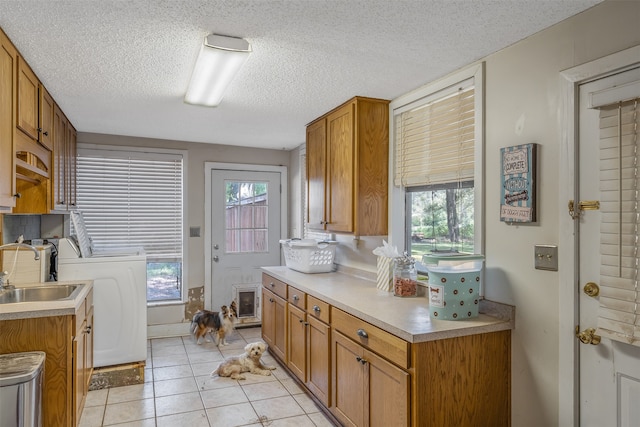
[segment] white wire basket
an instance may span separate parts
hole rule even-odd
[[[286,266],[290,269],[305,273],[322,273],[334,271],[334,261],[337,242],[333,241],[325,241],[321,242],[311,239],[291,239],[289,240],[280,240],[283,249]]]

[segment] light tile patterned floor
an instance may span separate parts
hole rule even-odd
[[[283,369],[268,354],[262,358],[264,363],[278,366],[271,376],[245,374],[246,380],[233,380],[229,378],[210,377],[210,374],[224,358],[241,354],[246,343],[260,341],[260,328],[237,329],[228,340],[229,345],[219,349],[212,343],[197,345],[191,336],[149,340],[144,384],[93,391],[89,393],[80,423],[81,427],[116,426],[145,427],[202,427],[265,426],[274,427],[293,426],[297,427],[334,426],[311,399]]]

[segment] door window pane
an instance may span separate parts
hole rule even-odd
[[[266,182],[250,182],[226,180],[225,185],[225,233],[226,237],[225,246],[226,253],[240,253],[267,252],[268,242],[267,226],[268,222],[268,196],[267,192],[268,186]]]

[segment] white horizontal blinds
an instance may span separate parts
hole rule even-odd
[[[149,259],[156,260],[182,260],[182,237],[183,203],[182,199],[183,177],[183,161],[181,155],[158,153],[94,150],[80,150],[78,160],[78,201],[79,209],[83,214],[88,231],[97,249],[103,249],[134,246],[143,247]]]
[[[638,129],[640,112],[638,100],[600,109],[600,187],[601,215],[600,234],[601,269],[598,320],[598,334],[613,339],[640,347],[640,295],[639,272],[640,252],[640,208],[639,203],[640,177]]]
[[[407,187],[448,183],[473,180],[474,176],[475,117],[474,86],[459,87],[451,94],[444,95],[430,102],[402,112],[395,116],[396,166],[394,182],[396,186],[403,186]]]

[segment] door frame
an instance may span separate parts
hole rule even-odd
[[[288,178],[286,166],[279,166],[213,162],[205,162],[205,204],[204,202],[205,213],[203,229],[204,237],[204,274],[205,280],[204,287],[205,309],[211,310],[211,294],[212,286],[211,279],[212,255],[212,245],[210,225],[212,217],[211,206],[212,199],[211,188],[212,170],[218,170],[264,172],[276,172],[280,173],[280,187],[281,191],[280,196],[281,204],[280,238],[285,239],[288,232],[288,196]],[[282,253],[280,256],[282,264]]]
[[[558,425],[579,427],[579,392],[579,344],[574,331],[579,322],[579,272],[578,241],[579,223],[571,218],[568,213],[568,201],[576,198],[578,193],[578,131],[579,105],[578,101],[579,85],[599,77],[624,70],[640,63],[640,45],[630,48],[560,72],[560,86],[561,90],[559,115],[560,151],[559,213],[559,258],[562,262],[559,272],[559,361],[558,366],[559,390],[559,404]]]

